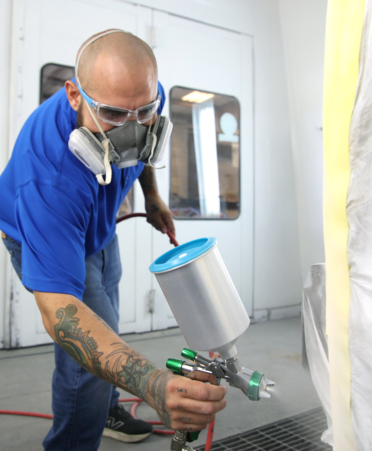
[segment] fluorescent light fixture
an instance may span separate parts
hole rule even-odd
[[[194,103],[201,103],[205,101],[214,97],[214,94],[196,91],[194,91],[182,97],[182,100]]]
[[[220,196],[219,183],[218,162],[216,136],[215,115],[213,100],[209,100],[202,104],[196,104],[192,105],[193,130],[198,184],[200,208],[201,217],[220,218]]]

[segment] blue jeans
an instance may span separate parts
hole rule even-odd
[[[118,403],[119,393],[113,386],[94,376],[81,367],[61,348],[55,344],[55,367],[52,384],[52,393],[53,425],[43,443],[45,451],[96,451],[99,446],[108,415],[108,411]],[[86,268],[85,291],[83,295],[83,302],[108,323],[114,331],[118,334],[119,308],[119,298],[118,285],[122,274],[117,235],[116,234],[104,250],[86,259]],[[12,265],[21,279],[22,271],[21,245],[7,236],[3,241],[11,256]]]

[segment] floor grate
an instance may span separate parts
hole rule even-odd
[[[332,447],[321,442],[320,438],[322,434],[328,427],[325,415],[321,407],[301,414],[233,436],[229,437],[212,444],[212,451],[295,451],[312,451],[331,450]],[[195,449],[195,451],[204,451],[204,446]]]

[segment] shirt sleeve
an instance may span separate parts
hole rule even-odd
[[[38,291],[71,294],[81,300],[85,287],[85,235],[89,217],[89,205],[85,205],[80,195],[73,196],[68,195],[52,185],[42,184],[32,181],[19,189],[15,204],[15,212],[17,225],[22,237],[22,283],[30,289]]]

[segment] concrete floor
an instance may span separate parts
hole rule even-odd
[[[243,365],[254,370],[262,371],[277,384],[271,399],[251,402],[239,390],[230,387],[227,394],[227,407],[217,415],[214,438],[217,440],[297,414],[320,406],[320,402],[311,381],[310,375],[301,367],[301,322],[299,317],[281,320],[252,324],[244,335],[237,341],[237,348]],[[53,348],[50,345],[9,351],[0,351],[0,410],[19,410],[46,413],[51,413],[51,379],[54,366]],[[50,426],[50,420],[25,417],[1,415],[0,420],[0,451],[40,451],[42,441]],[[159,366],[164,368],[168,357],[178,358],[181,350],[186,344],[178,328],[165,331],[127,335],[122,338]],[[123,444],[107,438],[102,439],[100,451],[132,450],[155,451],[170,450],[170,438],[166,436],[152,435],[145,442],[138,444]],[[138,407],[137,416],[146,419],[156,419],[156,413],[146,405]],[[205,443],[206,432],[202,432],[198,441],[192,444],[196,446]],[[127,393],[123,392],[123,397],[128,397]]]

